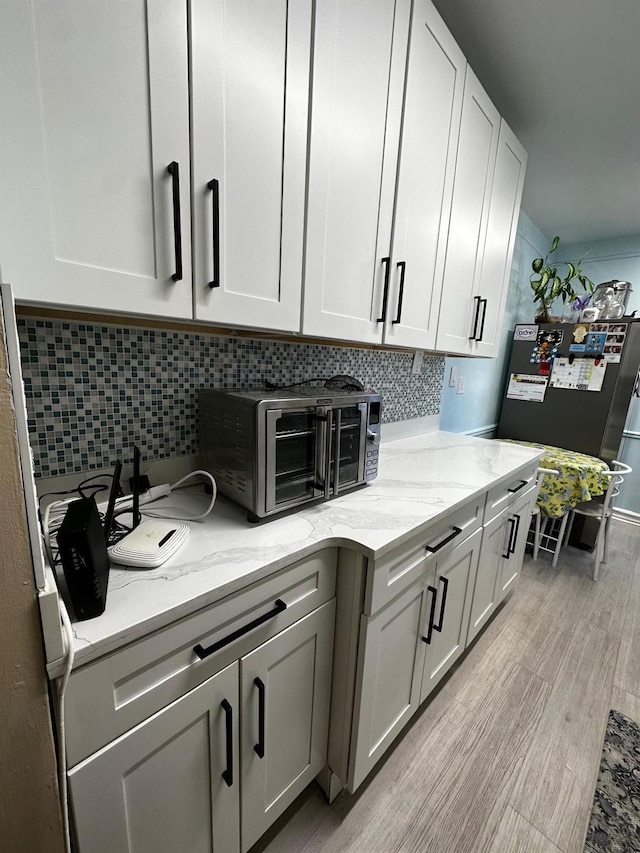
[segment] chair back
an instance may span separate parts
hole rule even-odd
[[[605,515],[610,507],[614,498],[619,494],[619,486],[624,481],[624,477],[632,472],[632,468],[624,463],[617,460],[612,460],[610,468],[599,473],[603,476],[608,476],[610,480],[603,503],[603,510]]]

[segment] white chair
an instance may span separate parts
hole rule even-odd
[[[600,523],[593,551],[594,555],[593,580],[597,582],[599,575],[600,563],[606,563],[608,558],[609,530],[613,509],[613,500],[619,493],[619,487],[624,479],[624,475],[632,473],[632,467],[613,459],[610,469],[598,473],[610,478],[609,485],[602,501],[596,500],[580,503],[569,513],[570,517],[569,524],[566,530],[564,544],[568,543],[574,519],[576,514],[598,519]]]
[[[567,514],[562,516],[562,520],[558,522],[560,526],[554,533],[554,527],[556,520],[545,516],[542,524],[542,514],[538,505],[534,504],[531,517],[534,521],[533,540],[533,560],[537,561],[540,549],[553,554],[552,566],[556,566],[567,519]],[[560,472],[556,469],[538,467],[536,483],[539,491],[545,475],[558,476]],[[546,546],[542,544],[543,536],[546,542]],[[553,543],[553,548],[549,546]]]

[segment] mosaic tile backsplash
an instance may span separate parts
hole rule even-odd
[[[408,353],[218,336],[208,334],[19,318],[18,325],[31,440],[37,477],[67,474],[111,466],[118,456],[128,462],[132,445],[138,443],[144,461],[197,453],[197,388],[207,387],[259,388],[265,380],[282,385],[310,378],[347,374],[358,378],[367,389],[381,393],[384,403],[383,421],[390,422],[439,413],[445,358],[425,356],[420,374],[412,374],[413,354]]]

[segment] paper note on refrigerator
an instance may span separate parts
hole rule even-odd
[[[532,374],[511,374],[506,395],[508,399],[515,399],[524,401],[539,402],[543,402],[549,378]]]
[[[575,358],[572,364],[568,358],[555,358],[551,378],[551,387],[569,390],[601,391],[605,374],[607,362],[603,359],[597,362],[592,358]]]

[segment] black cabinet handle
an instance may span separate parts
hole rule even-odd
[[[422,641],[429,645],[431,641],[433,631],[435,614],[435,610],[437,598],[437,589],[430,585],[427,588],[428,592],[431,593],[431,602],[427,636],[421,636]]]
[[[438,581],[443,584],[443,589],[438,624],[433,623],[433,631],[442,632],[445,611],[449,579],[443,576],[441,576]]]
[[[222,773],[222,777],[229,788],[233,785],[233,714],[232,707],[227,699],[222,699],[221,706],[225,713],[226,743],[226,768]]]
[[[516,528],[516,522],[514,517],[509,517],[508,521],[511,526],[509,533],[509,538],[506,552],[502,556],[508,560],[510,556],[514,551],[514,548],[512,551],[512,545],[514,537],[514,533]]]
[[[210,289],[220,287],[220,277],[219,273],[220,269],[220,233],[219,210],[219,181],[216,179],[211,179],[207,184],[208,189],[212,190],[212,238],[213,260],[213,277],[209,284]]]
[[[261,625],[273,618],[283,611],[287,609],[286,603],[280,599],[276,599],[274,608],[266,613],[228,635],[205,649],[201,644],[194,645],[194,651],[201,660],[205,658]]]
[[[401,318],[403,298],[406,264],[405,260],[397,263],[397,266],[400,270],[400,280],[397,313],[396,319],[392,321],[392,325],[401,323]]]
[[[482,318],[479,335],[474,339],[478,342],[481,342],[483,340],[483,336],[485,324],[487,309],[488,300],[485,298],[480,298],[478,305],[483,304],[483,309]]]
[[[481,298],[478,296],[472,297],[476,303],[475,308],[475,313],[474,320],[473,331],[471,336],[469,336],[469,340],[476,340],[477,329],[478,325],[480,304]]]
[[[265,685],[259,677],[255,677],[254,684],[258,690],[258,743],[254,745],[254,750],[260,759],[264,759],[265,749]]]
[[[174,282],[181,280],[183,276],[182,263],[182,248],[181,225],[180,198],[179,175],[179,165],[175,160],[168,165],[167,170],[172,178],[172,190],[174,233],[174,240],[175,262],[176,271],[171,277]]]
[[[519,531],[520,521],[521,518],[519,514],[515,514],[515,519],[514,530],[512,538],[510,545],[510,552],[511,554],[515,553],[517,541],[519,535]]]
[[[429,553],[436,553],[447,544],[450,542],[458,535],[462,532],[462,529],[458,527],[452,527],[452,533],[436,545],[434,546],[429,545],[425,546],[425,550]]]
[[[528,481],[526,480],[521,480],[519,485],[517,487],[513,488],[508,488],[507,491],[511,493],[515,493],[522,489],[523,487],[527,485]]]
[[[380,317],[376,321],[377,323],[381,323],[385,322],[386,318],[390,272],[390,257],[381,258],[381,262],[385,267],[385,272],[383,296],[382,312]]]

